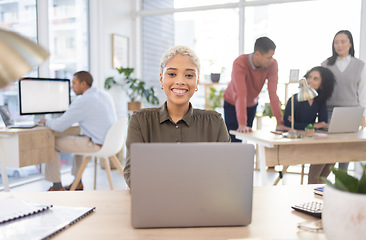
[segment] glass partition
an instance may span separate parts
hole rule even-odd
[[[51,53],[49,61],[50,75],[46,77],[61,78],[72,78],[73,73],[81,69],[85,70],[89,70],[89,43],[88,10],[88,0],[48,0],[48,6],[49,22],[48,29],[37,29],[37,21],[44,22],[43,15],[37,15],[37,4],[45,4],[47,1],[25,0],[0,0],[0,27],[17,32],[36,42],[37,42],[39,31],[45,31],[49,33],[49,46],[45,46]],[[10,112],[15,121],[28,121],[33,120],[34,115],[24,116],[20,116],[19,111],[18,88],[18,83],[14,82],[0,90],[0,105],[7,105]],[[33,166],[35,165],[21,168],[7,168],[7,174],[9,177],[9,184],[20,183],[29,178],[32,178],[41,172],[41,165]],[[72,155],[61,153],[61,160],[62,170],[69,169],[72,159]],[[38,67],[29,72],[25,77],[38,77]],[[0,128],[5,126],[0,117]],[[2,185],[2,181],[0,177],[0,186]],[[43,23],[39,26],[45,26]]]

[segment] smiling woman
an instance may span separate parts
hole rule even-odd
[[[126,143],[127,155],[126,165],[124,171],[124,176],[127,183],[130,187],[130,148],[132,143],[143,142],[151,143],[154,142],[229,142],[230,138],[221,114],[214,111],[208,110],[194,109],[189,101],[197,90],[199,80],[200,66],[199,60],[195,53],[187,47],[183,46],[174,46],[166,51],[161,58],[160,71],[160,76],[161,88],[167,97],[167,101],[160,108],[148,108],[137,111],[132,115],[129,123],[127,139]]]

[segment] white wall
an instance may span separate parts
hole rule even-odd
[[[112,34],[116,34],[125,36],[129,38],[129,63],[130,67],[134,67],[135,59],[135,51],[136,47],[135,42],[135,22],[133,14],[135,10],[135,0],[90,0],[90,70],[94,78],[94,82],[93,86],[101,89],[104,88],[104,82],[107,77],[116,75],[117,71],[112,68]],[[127,116],[127,103],[128,99],[120,87],[119,89],[112,89],[110,92],[115,102],[118,117],[122,117]]]
[[[129,48],[130,52],[129,57],[129,63],[132,68],[135,61],[134,53],[135,45],[134,37],[135,25],[133,14],[135,7],[134,0],[90,0],[90,70],[94,77],[97,83],[96,87],[103,87],[105,78],[114,74],[116,72],[112,67],[112,34],[117,34],[129,37]]]

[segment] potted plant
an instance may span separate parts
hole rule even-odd
[[[308,124],[306,128],[305,129],[305,135],[309,137],[312,137],[314,134],[315,133],[315,129],[313,125],[312,124]]]
[[[219,82],[220,78],[220,73],[211,73],[210,76],[212,82],[215,83]]]
[[[223,95],[224,91],[223,89],[219,91],[215,88],[214,87],[210,87],[209,91],[208,101],[208,105],[209,109],[214,110],[219,107],[222,107],[223,105]]]
[[[345,239],[349,240],[364,239],[366,235],[366,165],[362,165],[363,171],[361,178],[359,179],[349,175],[345,170],[332,168],[332,171],[335,176],[335,182],[334,184],[324,178],[321,179],[327,184],[324,189],[324,206],[322,214],[322,220],[323,226],[327,239],[338,240]]]
[[[131,76],[134,71],[134,68],[127,68],[119,67],[121,68],[116,68],[118,72],[122,79],[118,79],[114,77],[109,77],[105,80],[104,89],[110,89],[113,85],[121,86],[125,89],[130,101],[128,104],[128,109],[132,111],[137,110],[141,108],[141,100],[144,99],[149,103],[155,105],[159,104],[159,100],[157,96],[153,87],[148,88],[145,82],[141,80],[134,78]]]

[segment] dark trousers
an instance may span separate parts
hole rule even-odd
[[[229,102],[224,101],[224,113],[225,121],[228,131],[233,130],[237,130],[239,126],[238,124],[235,106],[228,103]],[[247,107],[247,125],[248,127],[252,127],[253,123],[256,113],[257,106],[259,104],[255,104],[257,105],[250,107]],[[236,139],[234,135],[230,135],[231,139],[231,142],[241,142],[241,140]]]

